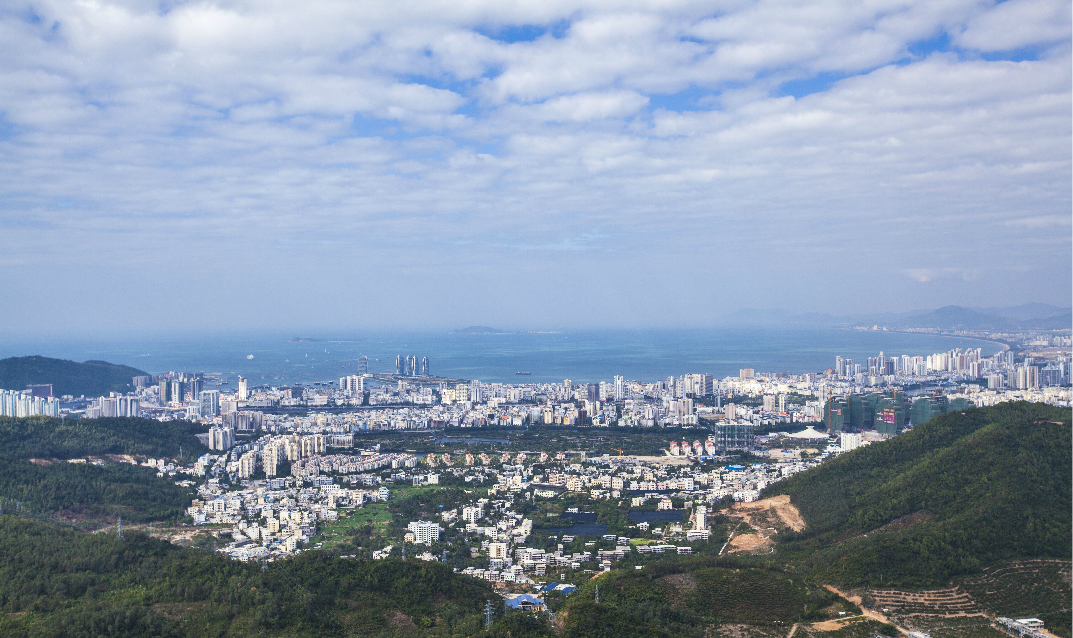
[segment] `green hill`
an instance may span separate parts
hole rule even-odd
[[[744,624],[788,628],[795,622],[823,620],[854,608],[831,592],[777,568],[752,567],[735,559],[698,558],[670,559],[645,565],[643,570],[616,569],[580,586],[562,611],[563,636],[623,638],[647,636],[708,636],[721,624]],[[595,604],[595,587],[599,585],[599,604]]]
[[[43,417],[18,418],[0,417],[0,500],[10,511],[17,502],[23,515],[66,521],[88,529],[112,523],[120,517],[129,522],[175,521],[183,517],[191,497],[190,491],[156,475],[156,470],[120,462],[107,462],[102,466],[89,463],[75,464],[64,462],[69,459],[117,455],[177,459],[181,455],[188,462],[207,451],[196,437],[202,426],[184,421],[163,422],[137,418],[67,419]]]
[[[855,450],[774,486],[766,495],[788,494],[808,525],[804,532],[781,534],[780,557],[806,569],[824,582],[858,585],[919,587],[945,584],[954,576],[977,573],[986,566],[1021,558],[1070,558],[1071,536],[1071,412],[1067,409],[1021,402],[941,415],[892,440]]]
[[[447,565],[417,561],[359,561],[343,559],[321,552],[310,552],[272,563],[265,572],[258,563],[247,564],[201,550],[179,547],[134,531],[119,540],[112,534],[88,534],[7,515],[0,517],[0,633],[8,638],[55,636],[201,637],[206,636],[472,636],[481,634],[483,604],[497,596],[485,583],[453,573]]]
[[[197,439],[196,434],[205,431],[206,427],[186,421],[157,421],[152,419],[121,417],[90,419],[65,419],[46,417],[32,417],[24,418],[0,417],[0,459],[54,458],[63,460],[91,455],[125,454],[178,459],[181,451],[184,459],[192,460],[209,450]]]
[[[92,397],[106,395],[110,392],[125,392],[131,390],[133,376],[146,376],[146,372],[127,366],[92,360],[83,363],[40,356],[11,357],[0,361],[0,388],[20,390],[31,384],[52,384],[54,396],[72,395]]]

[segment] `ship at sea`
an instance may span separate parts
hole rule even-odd
[[[529,376],[533,373],[529,372],[518,371],[518,372],[514,373],[517,375],[525,376]]]

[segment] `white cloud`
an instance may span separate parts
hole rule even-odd
[[[668,304],[705,282],[722,282],[730,295],[752,295],[772,272],[814,263],[818,277],[866,284],[868,270],[887,272],[892,286],[912,280],[983,290],[989,279],[938,275],[984,270],[1021,295],[1044,288],[1016,284],[1009,263],[1038,263],[1052,278],[1068,278],[1069,239],[1055,240],[1070,207],[1070,72],[1068,3],[1009,0],[996,6],[976,0],[841,2],[462,2],[191,2],[161,13],[155,2],[49,1],[36,5],[40,21],[0,12],[0,225],[7,267],[50,264],[80,277],[78,264],[109,268],[120,246],[125,264],[151,272],[194,259],[224,268],[252,262],[288,274],[402,261],[441,288],[453,286],[451,264],[464,264],[473,287],[493,287],[497,304],[512,302],[508,274],[554,268],[560,277],[605,277],[611,268]],[[1044,46],[1040,59],[982,61],[979,51],[1002,51],[1031,45]],[[403,286],[389,268],[367,282],[386,300]],[[556,25],[558,30],[516,43],[503,36],[514,27]],[[920,52],[919,45],[945,33],[963,50]],[[778,87],[787,80],[816,83],[803,98],[781,95]],[[669,269],[689,273],[681,287],[656,285]],[[350,248],[328,255],[323,236]],[[540,261],[541,247],[557,254],[554,266]],[[826,85],[814,78],[825,71],[843,79]],[[790,304],[816,298],[794,289]],[[556,299],[549,303],[587,303],[584,296]]]
[[[960,45],[984,51],[1006,51],[1030,46],[1049,45],[1058,42],[1068,42],[1071,34],[1071,3],[1045,0],[1007,0],[982,13],[964,25],[954,40]]]

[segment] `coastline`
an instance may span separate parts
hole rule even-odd
[[[1002,352],[1008,351],[1012,349],[1010,345],[1002,341],[978,337],[974,337],[952,334],[923,332],[917,331],[892,329],[886,328],[879,330],[865,329],[850,327],[844,327],[843,330],[866,333],[893,333],[917,335],[926,335],[938,337],[943,337],[968,340],[996,344],[1002,347]]]

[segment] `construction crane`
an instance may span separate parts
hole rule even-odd
[[[613,450],[613,451],[617,451],[619,453],[618,456],[622,456],[623,454],[623,450],[615,448],[609,448]]]

